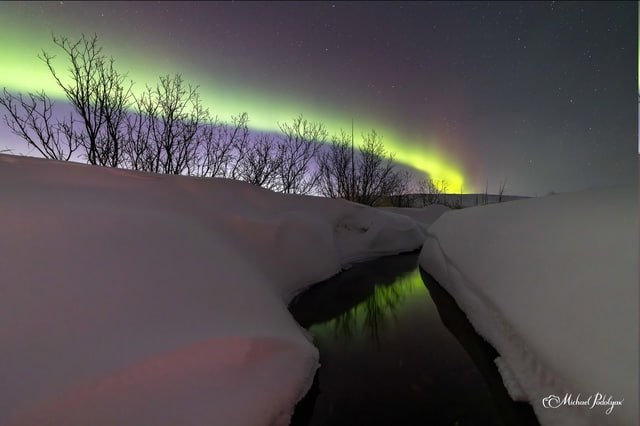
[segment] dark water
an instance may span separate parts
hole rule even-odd
[[[514,402],[509,398],[493,361],[497,354],[474,330],[453,300],[432,278],[417,268],[417,253],[385,258],[357,265],[345,272],[310,289],[291,304],[290,310],[297,321],[314,335],[314,343],[319,348],[321,365],[311,390],[298,406],[291,425],[512,425],[525,426],[538,424],[532,409],[528,404]]]

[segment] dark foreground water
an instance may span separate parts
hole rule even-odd
[[[512,425],[525,426],[538,424],[529,404],[513,402],[507,394],[493,361],[497,354],[474,330],[453,300],[432,278],[418,269],[416,253],[385,258],[356,265],[349,270],[310,289],[291,304],[290,310],[297,321],[314,335],[314,343],[319,348],[321,365],[311,390],[298,405],[291,425],[346,425]]]

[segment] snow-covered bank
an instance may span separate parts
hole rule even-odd
[[[388,207],[380,207],[381,210],[410,217],[412,219],[418,223],[426,233],[429,226],[433,223],[443,214],[450,210],[450,208],[443,205],[435,204],[419,208],[410,208]]]
[[[638,413],[638,218],[637,190],[636,186],[559,195],[449,212],[431,226],[420,257],[420,264],[455,298],[474,326],[501,354],[496,363],[513,398],[530,401],[542,425],[636,425]],[[614,401],[625,400],[606,414],[611,404],[595,405],[599,394]],[[569,404],[576,401],[589,401],[587,406]]]
[[[318,352],[286,309],[286,303],[303,288],[337,273],[344,264],[415,249],[423,243],[424,231],[411,219],[340,200],[277,194],[240,182],[221,179],[201,179],[149,174],[0,154],[0,298],[2,305],[0,324],[0,424],[5,425],[244,425],[287,425],[295,403],[307,391],[318,363]]]

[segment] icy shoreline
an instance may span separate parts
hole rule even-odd
[[[637,195],[635,187],[629,187],[552,196],[448,213],[429,228],[420,258],[421,267],[434,277],[457,301],[475,328],[501,355],[495,361],[512,399],[530,401],[542,425],[632,425],[637,421],[638,334],[637,245]],[[600,393],[625,401],[607,414],[606,407],[596,406],[592,409],[564,403],[553,407],[556,396],[562,401],[566,394],[581,395],[585,398]]]
[[[318,364],[318,351],[287,310],[287,304],[301,291],[335,274],[351,263],[422,248],[419,264],[455,298],[476,329],[501,355],[495,362],[513,399],[530,401],[542,425],[628,425],[637,420],[638,378],[637,197],[635,187],[559,195],[448,212],[439,205],[423,209],[376,209],[340,200],[277,194],[239,181],[150,174],[0,154],[0,261],[3,314],[0,324],[0,425],[172,425],[178,423],[244,425],[287,425],[296,403],[308,391]],[[589,409],[576,405],[549,406],[567,394],[587,396],[599,393],[625,401],[606,414],[604,405]]]
[[[340,200],[277,194],[245,183],[222,179],[200,179],[143,173],[0,154],[0,191],[4,208],[0,209],[0,267],[4,274],[0,289],[5,307],[0,332],[3,348],[0,355],[0,425],[136,425],[209,424],[246,425],[287,424],[296,402],[307,392],[318,364],[317,350],[286,309],[286,304],[304,288],[338,273],[345,264],[419,248],[425,234],[412,219]]]

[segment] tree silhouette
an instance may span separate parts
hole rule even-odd
[[[123,160],[120,142],[125,127],[127,110],[132,96],[132,82],[126,83],[126,74],[122,74],[115,69],[113,58],[105,58],[97,41],[97,34],[87,38],[83,33],[80,39],[74,42],[65,37],[53,37],[53,41],[63,52],[70,65],[68,69],[68,80],[59,73],[54,65],[55,56],[43,50],[40,57],[46,64],[54,79],[65,95],[79,117],[80,130],[73,134],[77,144],[83,147],[88,163],[114,167],[120,166]]]
[[[68,161],[79,146],[79,140],[74,132],[72,116],[61,121],[53,118],[53,103],[44,92],[36,93],[29,93],[26,97],[21,94],[13,95],[4,88],[0,103],[9,114],[4,116],[4,120],[11,131],[26,141],[28,145],[36,149],[44,158]]]
[[[137,97],[132,92],[133,82],[127,80],[127,74],[116,70],[114,59],[104,55],[96,35],[89,37],[83,35],[77,40],[53,36],[54,44],[61,50],[68,65],[66,74],[58,72],[54,55],[43,50],[40,57],[74,110],[68,117],[55,118],[52,100],[44,93],[12,94],[5,88],[0,98],[0,104],[6,111],[4,118],[10,129],[46,158],[68,161],[77,152],[91,164],[114,167],[124,167],[140,171],[208,177],[231,177],[283,193],[306,194],[315,191],[330,197],[339,197],[373,206],[384,199],[399,206],[407,203],[408,174],[397,171],[391,154],[385,149],[381,136],[374,131],[364,134],[359,149],[354,147],[353,130],[350,138],[343,132],[333,137],[330,145],[320,150],[328,136],[323,124],[309,121],[300,115],[290,122],[278,123],[279,135],[266,134],[250,135],[247,112],[232,117],[229,124],[213,119],[202,103],[197,87],[186,83],[180,74],[161,76],[156,86],[147,86]]]
[[[287,193],[307,194],[314,188],[318,179],[318,174],[312,170],[313,163],[321,144],[327,139],[327,132],[322,124],[310,122],[300,115],[290,123],[280,123],[279,127],[281,132],[280,139],[277,145],[279,161],[277,172],[277,187],[280,192]]]
[[[330,145],[318,155],[319,171],[318,185],[320,191],[323,195],[334,198],[342,198],[364,204],[374,205],[383,199],[398,195],[406,185],[405,176],[396,169],[392,154],[387,152],[380,136],[373,130],[370,132],[362,135],[362,143],[359,149],[353,154],[350,137],[342,130],[338,136],[334,136]]]
[[[133,128],[139,132],[132,136],[136,147],[133,151],[135,158],[129,162],[137,162],[138,169],[157,173],[182,174],[198,168],[197,162],[199,154],[200,140],[198,133],[200,126],[209,120],[209,113],[202,105],[196,87],[186,84],[180,74],[172,76],[168,75],[161,77],[159,82],[154,88],[147,86],[146,91],[136,99],[137,115]]]
[[[260,134],[254,138],[253,143],[245,156],[242,157],[238,164],[238,177],[242,180],[269,189],[275,190],[278,186],[278,170],[280,169],[282,160],[282,152],[279,151],[273,137],[267,134]]]

